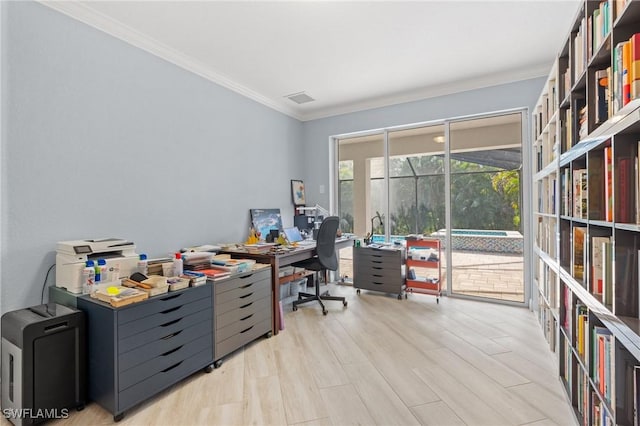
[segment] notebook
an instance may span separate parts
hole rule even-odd
[[[284,231],[286,238],[289,243],[299,242],[303,241],[303,238],[298,228],[299,227],[293,227],[289,228],[285,228]]]

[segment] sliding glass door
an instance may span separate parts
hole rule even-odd
[[[524,228],[519,216],[522,205],[522,151],[524,111],[441,121],[379,130],[375,132],[337,137],[333,139],[336,160],[335,194],[342,230],[361,236],[370,235],[374,242],[403,241],[407,235],[418,234],[441,240],[443,248],[441,259],[443,292],[468,297],[481,297],[519,303],[525,303],[524,270]],[[341,270],[350,270],[350,253],[344,252]],[[429,272],[416,270],[417,275]]]
[[[522,122],[520,113],[455,121],[450,123],[449,140],[450,158],[451,238],[451,293],[519,302],[524,302],[524,260],[523,256],[524,240],[521,221],[522,141]]]

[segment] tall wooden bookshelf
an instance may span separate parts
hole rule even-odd
[[[640,68],[640,57],[640,0],[582,1],[564,43],[555,61],[532,115],[534,173],[533,192],[534,278],[539,320],[550,348],[557,358],[558,372],[579,423],[586,425],[638,425],[640,386],[640,288],[639,280],[640,236]]]

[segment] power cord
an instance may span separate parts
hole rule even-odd
[[[44,302],[44,294],[48,277],[51,271],[55,266],[55,264],[52,264],[48,269],[43,283],[41,297],[41,304],[45,303]]]

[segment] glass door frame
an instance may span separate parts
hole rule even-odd
[[[524,235],[523,265],[524,297],[523,302],[517,302],[453,293],[451,287],[453,271],[452,253],[449,249],[445,249],[446,259],[446,286],[443,290],[443,296],[485,301],[502,304],[532,307],[531,299],[533,278],[531,259],[533,251],[532,239],[534,230],[531,216],[532,200],[532,175],[529,130],[529,109],[525,107],[490,112],[388,127],[359,132],[354,132],[335,135],[330,136],[328,140],[329,156],[329,171],[330,175],[329,190],[330,210],[333,214],[338,211],[339,165],[338,152],[340,139],[374,135],[383,135],[384,165],[385,169],[384,184],[384,210],[385,222],[390,217],[389,192],[389,132],[441,125],[445,126],[444,131],[445,216],[446,229],[445,238],[445,247],[451,247],[451,231],[452,224],[451,209],[450,128],[451,123],[455,123],[484,118],[488,118],[518,113],[521,117],[521,141],[522,163],[521,196],[522,201],[521,212],[521,228]],[[385,225],[385,238],[388,242],[390,236],[390,226]]]

